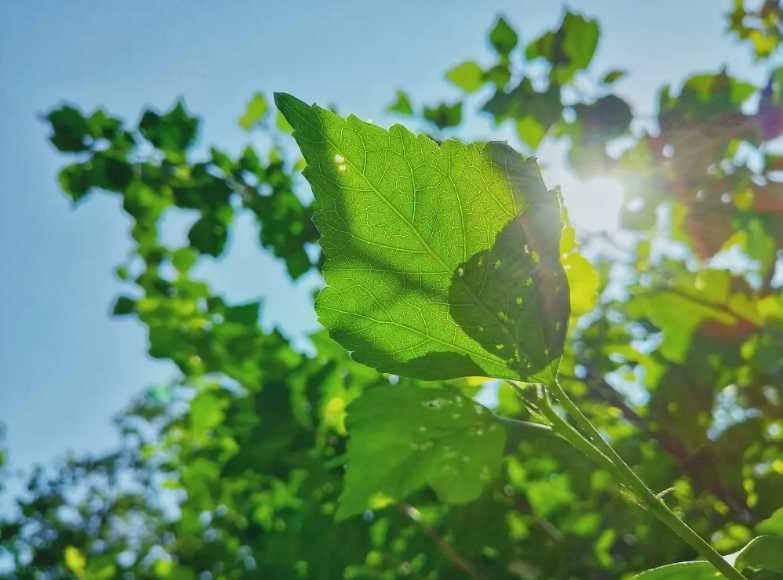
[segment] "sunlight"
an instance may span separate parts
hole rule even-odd
[[[551,166],[542,171],[545,177],[545,181],[550,188],[559,186],[572,223],[577,230],[593,232],[616,232],[619,228],[619,216],[623,195],[623,187],[615,178],[608,176],[596,177],[587,181],[581,181],[563,168]]]

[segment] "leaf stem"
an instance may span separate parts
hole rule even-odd
[[[518,428],[529,430],[552,432],[552,428],[550,426],[538,423],[534,423],[502,416],[498,414],[493,414],[493,416],[498,422]]]
[[[556,426],[556,430],[575,447],[588,455],[627,485],[644,506],[649,511],[707,560],[729,580],[746,580],[744,576],[726,561],[714,548],[683,521],[647,486],[625,462],[609,443],[605,441],[598,431],[567,395],[558,382],[554,382],[546,387],[568,414],[572,416],[585,433],[587,438],[578,433],[570,424],[557,414],[548,402],[542,406],[542,411]]]

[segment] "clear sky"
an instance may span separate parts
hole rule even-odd
[[[0,422],[5,423],[13,466],[27,469],[33,462],[47,462],[71,449],[77,452],[107,450],[116,440],[110,420],[140,389],[173,376],[172,366],[146,357],[146,334],[139,323],[109,320],[108,311],[121,286],[111,273],[129,250],[129,221],[122,216],[117,197],[99,196],[73,211],[56,186],[57,171],[65,162],[46,141],[46,128],[35,116],[66,100],[90,110],[97,105],[134,122],[145,105],[165,109],[183,95],[190,110],[206,119],[200,142],[238,152],[251,138],[236,126],[246,101],[256,91],[282,91],[386,124],[382,112],[398,88],[407,89],[417,102],[456,98],[457,92],[441,79],[448,69],[468,58],[489,63],[486,33],[500,12],[519,29],[523,43],[558,23],[563,8],[557,1],[491,0],[235,0],[228,2],[189,0],[114,2],[103,0],[6,0],[0,3],[0,315]],[[726,35],[722,14],[732,3],[728,0],[659,0],[655,2],[620,0],[571,0],[569,7],[599,19],[603,31],[595,63],[598,74],[620,67],[632,72],[617,88],[641,114],[652,112],[658,86],[698,71],[713,71],[723,63],[741,77],[758,78],[747,49],[737,47]],[[204,268],[204,274],[233,299],[265,298],[265,325],[278,324],[297,338],[316,328],[309,300],[313,277],[294,288],[285,281],[281,265],[259,254],[253,228],[242,226],[234,237],[230,258]],[[585,186],[556,171],[553,178],[563,186],[572,216],[583,227],[610,227],[616,219],[617,188],[604,179]]]

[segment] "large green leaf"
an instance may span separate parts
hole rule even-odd
[[[372,500],[384,502],[405,498],[428,484],[435,490],[442,501],[460,503],[471,501],[480,495],[486,483],[496,476],[499,471],[506,433],[487,409],[451,389],[424,389],[413,387],[391,386],[370,390],[349,406],[346,425],[351,435],[347,453],[348,468],[337,517],[342,520],[372,507]]]
[[[347,120],[317,106],[309,106],[289,95],[277,94],[276,103],[294,128],[294,135],[308,165],[304,173],[315,193],[315,223],[322,235],[321,244],[327,259],[324,274],[328,287],[319,294],[316,305],[320,321],[357,361],[382,371],[429,380],[473,375],[552,382],[562,350],[569,313],[568,286],[560,260],[559,244],[563,225],[558,194],[546,190],[534,158],[525,159],[503,143],[489,143],[484,149],[450,140],[441,145],[396,125],[388,131],[350,116]]]

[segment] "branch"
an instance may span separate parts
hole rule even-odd
[[[645,436],[659,444],[661,448],[674,457],[678,468],[680,472],[690,477],[693,468],[691,463],[692,457],[677,439],[672,438],[667,434],[652,429],[646,420],[630,407],[623,397],[607,382],[604,376],[585,361],[579,362],[587,371],[587,375],[584,380],[574,376],[562,375],[567,379],[581,382],[587,386],[588,393],[621,411],[623,418],[643,432]],[[746,505],[719,482],[713,481],[707,489],[728,506],[735,515],[753,526],[757,522]]]

